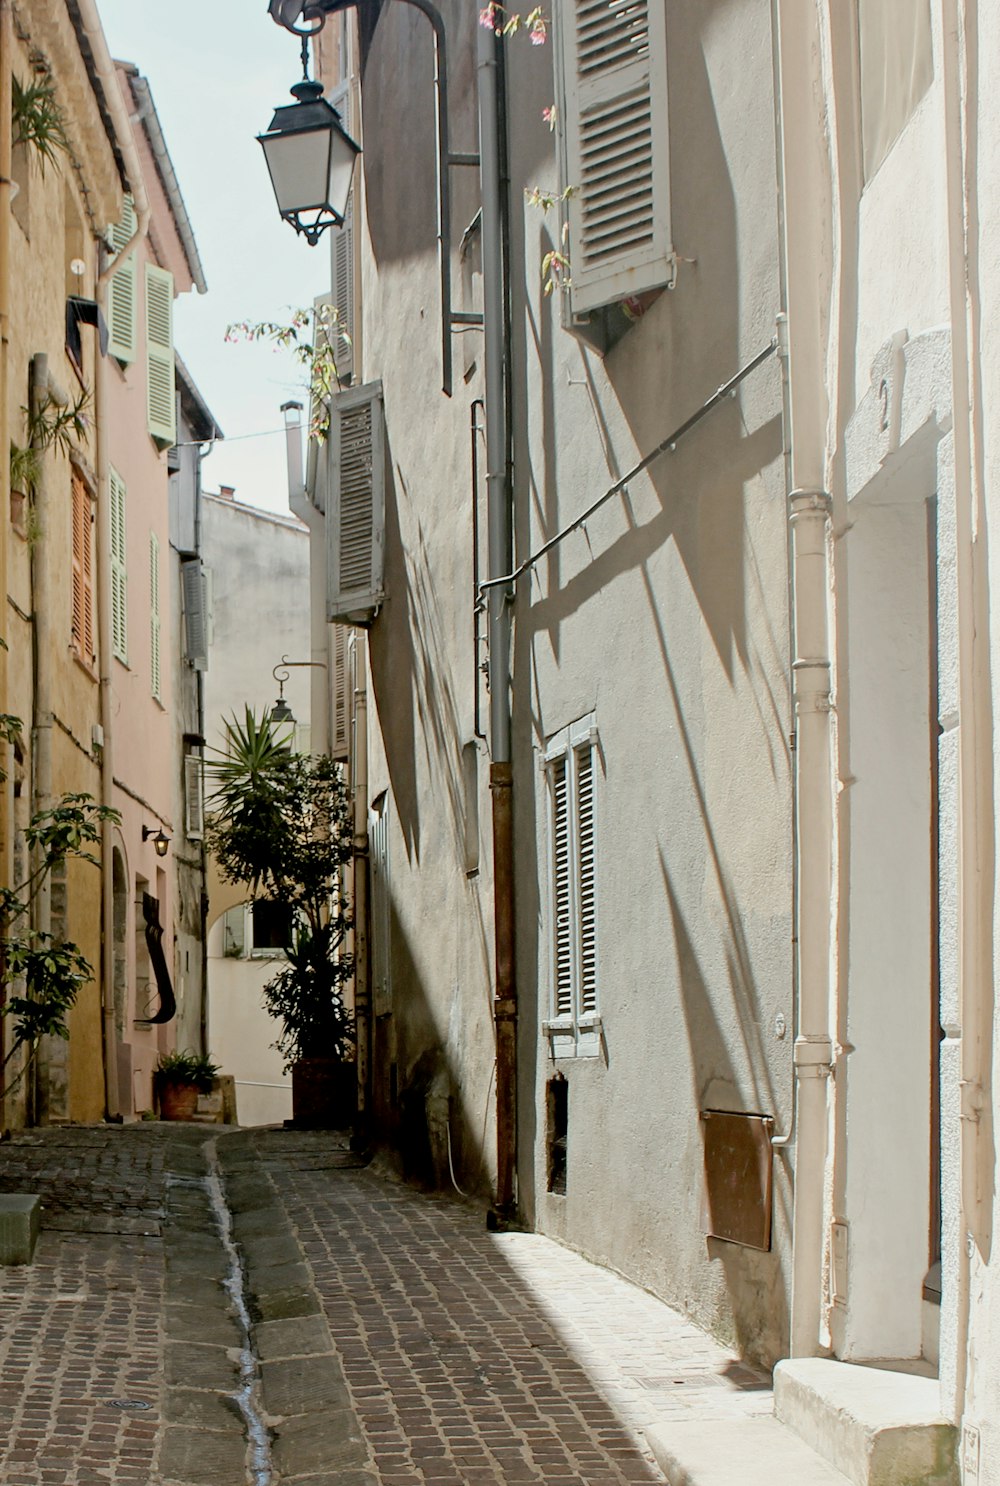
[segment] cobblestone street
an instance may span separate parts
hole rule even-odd
[[[769,1379],[744,1366],[667,1306],[536,1234],[489,1234],[479,1210],[459,1201],[417,1193],[362,1167],[335,1135],[278,1131],[216,1133],[206,1127],[150,1125],[29,1132],[0,1147],[0,1191],[39,1192],[44,1204],[42,1231],[33,1266],[0,1270],[0,1479],[4,1486],[92,1486],[131,1482],[171,1486],[235,1486],[488,1483],[630,1483],[663,1481],[644,1440],[647,1428],[675,1421],[743,1418],[771,1411]]]

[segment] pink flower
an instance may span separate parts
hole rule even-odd
[[[531,43],[536,46],[545,44],[547,35],[545,19],[539,18],[534,24],[529,34]]]
[[[550,131],[555,130],[557,118],[556,107],[554,104],[543,109],[542,114],[543,120],[548,124]]]
[[[480,12],[479,22],[482,27],[493,30],[499,35],[501,31],[501,26],[499,22],[498,15],[502,7],[495,0],[491,0]]]

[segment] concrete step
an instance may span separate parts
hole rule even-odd
[[[40,1198],[33,1194],[8,1193],[0,1195],[0,1266],[26,1265],[31,1263],[40,1228]]]
[[[794,1434],[769,1416],[743,1419],[712,1419],[684,1420],[657,1426],[646,1431],[647,1441],[670,1486],[775,1486],[782,1482],[792,1486],[848,1486],[847,1478],[819,1457]]]
[[[774,1372],[775,1415],[779,1421],[856,1486],[958,1486],[956,1427],[941,1414],[938,1380],[912,1374],[818,1358],[802,1358],[780,1362]]]

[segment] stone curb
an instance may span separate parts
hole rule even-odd
[[[259,1156],[250,1132],[234,1132],[219,1140],[217,1149],[236,1245],[240,1256],[251,1323],[251,1344],[259,1364],[264,1415],[272,1436],[273,1462],[281,1482],[303,1486],[375,1486],[378,1478],[369,1468],[369,1452],[351,1398],[339,1353],[335,1348],[309,1266],[271,1178]]]

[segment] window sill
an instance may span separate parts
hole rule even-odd
[[[89,661],[77,650],[75,646],[71,646],[70,651],[74,664],[92,681],[96,684],[99,680],[99,678],[96,666],[96,661]]]

